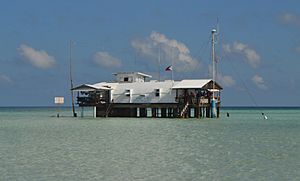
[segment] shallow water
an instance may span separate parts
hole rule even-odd
[[[274,108],[264,109],[242,108],[228,108],[223,110],[220,119],[157,119],[145,118],[141,119],[135,118],[71,118],[70,109],[60,109],[61,118],[56,118],[56,108],[0,108],[0,180],[151,180],[265,180],[300,180],[300,118],[300,108]],[[264,121],[260,112],[265,112],[269,119]],[[230,112],[230,117],[225,117],[226,112]]]

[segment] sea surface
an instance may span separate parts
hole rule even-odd
[[[47,108],[0,108],[0,180],[7,181],[41,181],[56,180],[61,181],[65,180],[72,181],[92,180],[107,181],[173,181],[226,180],[230,181],[239,180],[245,181],[249,180],[292,181],[300,180],[300,108],[223,108],[219,119],[163,119],[141,118],[91,118],[91,111],[85,111],[87,117],[72,118],[70,108]],[[263,112],[268,116],[267,120],[263,119],[261,112]],[[57,110],[61,116],[56,118]],[[225,116],[228,111],[230,117]]]

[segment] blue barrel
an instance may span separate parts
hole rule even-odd
[[[211,99],[211,104],[210,102],[211,110],[211,118],[216,118],[217,116],[217,100],[215,99]]]

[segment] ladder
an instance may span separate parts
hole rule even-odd
[[[187,109],[189,105],[189,102],[187,102],[182,110],[181,109],[180,117],[184,117],[183,116],[186,112],[188,109]]]
[[[109,117],[108,116],[112,108],[113,103],[109,103],[108,107],[107,108],[105,113],[105,117]]]

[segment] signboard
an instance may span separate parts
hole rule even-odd
[[[201,98],[200,101],[201,104],[208,104],[209,103],[208,99]]]
[[[54,99],[54,103],[57,104],[64,104],[64,97],[55,97]]]

